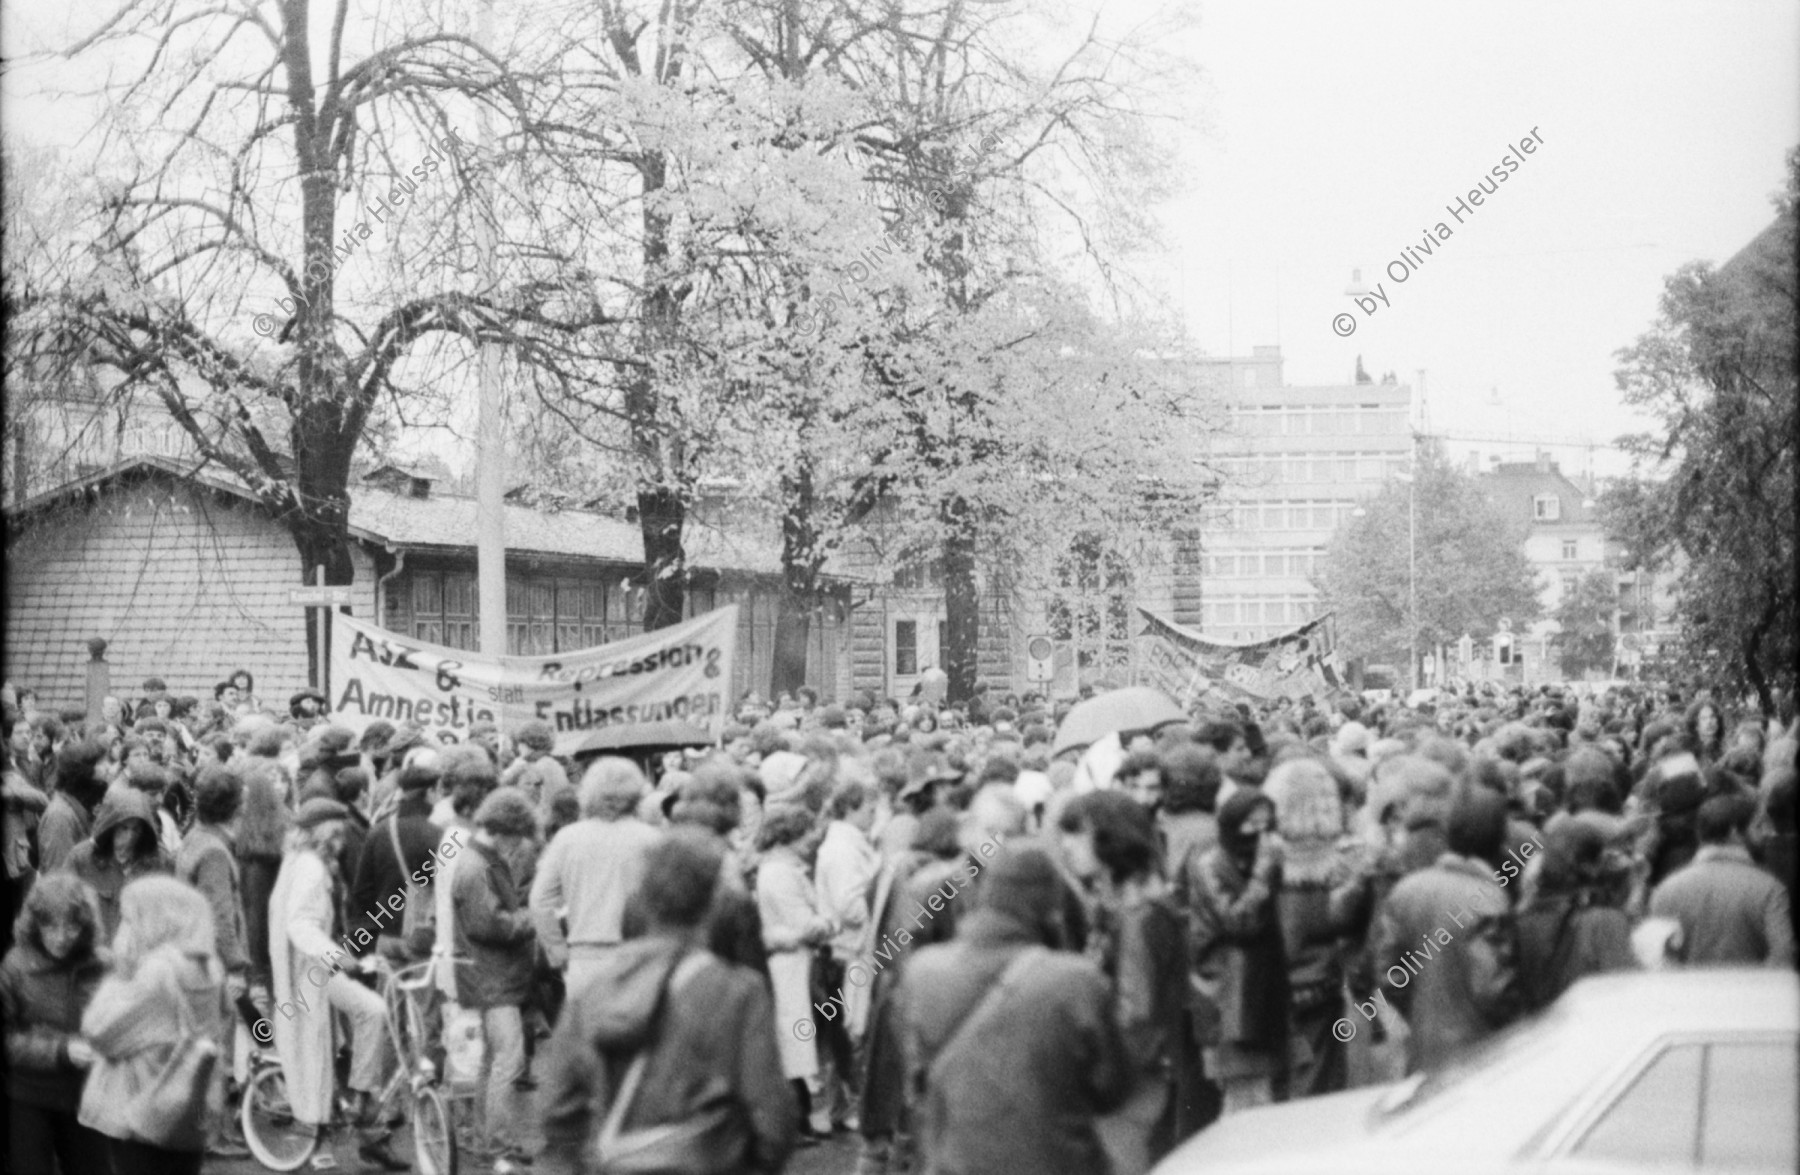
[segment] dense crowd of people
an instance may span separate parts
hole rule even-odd
[[[1052,752],[1072,700],[978,692],[970,701],[745,697],[715,747],[576,764],[558,756],[546,725],[478,726],[452,745],[410,725],[337,726],[312,690],[274,713],[239,670],[206,702],[172,698],[157,679],[95,713],[47,713],[9,684],[5,701],[5,850],[12,905],[0,982],[6,1026],[11,1171],[197,1171],[207,1155],[244,1155],[231,1110],[246,1036],[279,1055],[294,1116],[346,1138],[364,1163],[403,1170],[377,1096],[396,1061],[376,976],[398,966],[435,960],[431,1032],[459,1023],[482,1042],[462,1142],[496,1172],[595,1169],[777,1173],[795,1148],[845,1130],[858,1136],[857,1172],[1137,1174],[1220,1115],[1439,1067],[1594,973],[1648,966],[1794,966],[1796,725],[1663,688],[1472,688],[1419,704],[1205,698],[1187,717]],[[197,1074],[181,1114],[168,1109],[184,1074]]]

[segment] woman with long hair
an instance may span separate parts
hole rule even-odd
[[[196,1128],[192,1136],[153,1144],[138,1137],[134,1114],[142,1097],[159,1084],[184,1037],[196,1037],[211,1044],[219,1035],[223,1006],[224,974],[216,955],[213,912],[204,898],[191,887],[169,876],[140,877],[127,885],[121,896],[121,921],[113,943],[113,970],[100,986],[82,1019],[82,1032],[96,1056],[81,1102],[79,1121],[106,1136],[113,1175],[198,1175],[205,1156],[206,1114],[195,1113]],[[190,1091],[200,1104],[211,1100],[218,1084],[207,1080]]]
[[[107,1170],[106,1139],[78,1121],[83,1085],[95,1054],[79,1034],[82,1016],[106,972],[100,912],[92,890],[71,873],[64,871],[43,876],[29,891],[14,927],[15,942],[0,964],[0,1005],[4,1006],[9,1135],[9,1171],[25,1175],[33,1173],[74,1175]]]
[[[1148,809],[1120,790],[1080,794],[1063,811],[1059,820],[1060,842],[1068,867],[1087,887],[1095,903],[1095,925],[1086,950],[1113,981],[1119,1021],[1134,1068],[1135,1090],[1124,1106],[1098,1124],[1116,1175],[1140,1175],[1198,1123],[1175,1102],[1174,1091],[1193,1087],[1177,1070],[1199,1065],[1188,1044],[1186,1009],[1188,964],[1184,919],[1163,876],[1155,823]]]
[[[1726,726],[1722,712],[1711,698],[1702,696],[1689,707],[1684,716],[1683,725],[1689,748],[1703,767],[1712,765],[1725,754]]]

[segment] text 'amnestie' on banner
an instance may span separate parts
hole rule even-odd
[[[718,736],[726,722],[733,680],[738,614],[736,605],[720,608],[685,623],[600,646],[547,656],[493,657],[413,640],[343,614],[332,615],[330,672],[333,720],[359,733],[376,719],[417,724],[435,738],[462,738],[474,722],[491,721],[509,731],[534,718],[551,724],[559,751],[566,751],[594,730],[683,721]]]

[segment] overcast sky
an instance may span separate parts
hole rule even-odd
[[[1136,260],[1183,309],[1193,339],[1210,354],[1247,354],[1254,344],[1280,343],[1290,384],[1347,382],[1359,353],[1374,376],[1393,369],[1408,384],[1425,368],[1433,429],[1471,437],[1516,438],[1513,446],[1476,440],[1463,448],[1529,452],[1528,438],[1607,442],[1634,425],[1616,395],[1614,353],[1650,326],[1663,278],[1689,259],[1725,260],[1770,222],[1785,151],[1800,140],[1800,7],[1791,0],[1461,2],[1202,0],[1197,30],[1180,42],[1205,71],[1197,102],[1209,126],[1183,133],[1185,190],[1165,208],[1170,250]],[[7,132],[34,141],[69,141],[84,121],[66,98],[53,115],[16,73],[5,79]],[[8,4],[9,55],[54,29],[86,28],[116,0],[72,0],[56,6]],[[1543,145],[1460,224],[1445,212],[1535,127]],[[1402,285],[1385,268],[1441,221],[1453,231]],[[1064,0],[1127,23],[1169,0]],[[1389,297],[1371,317],[1355,310],[1344,293],[1354,267]],[[1354,312],[1354,337],[1333,334],[1333,315]],[[48,71],[68,86],[92,82],[63,64]],[[1570,470],[1586,464],[1582,448],[1554,450]],[[1596,453],[1603,473],[1618,466]]]
[[[1785,152],[1800,140],[1800,7],[1788,0],[1597,3],[1349,3],[1206,0],[1192,50],[1208,73],[1211,131],[1190,136],[1190,191],[1170,206],[1167,280],[1197,342],[1211,354],[1247,354],[1253,344],[1281,343],[1289,384],[1345,382],[1360,353],[1371,374],[1394,370],[1409,384],[1425,368],[1433,429],[1471,435],[1610,440],[1634,424],[1616,394],[1614,354],[1653,322],[1664,276],[1693,258],[1723,262],[1771,221]],[[1544,144],[1461,224],[1444,211],[1535,127]],[[1331,328],[1355,266],[1390,298],[1343,340]],[[1400,286],[1383,269],[1441,220],[1454,233]],[[1584,452],[1555,450],[1565,469],[1581,467]]]

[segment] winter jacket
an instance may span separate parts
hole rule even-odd
[[[353,936],[359,945],[367,945],[359,931],[366,933],[371,940],[384,935],[398,937],[402,932],[401,915],[393,912],[389,900],[424,882],[429,898],[431,880],[437,866],[432,859],[442,840],[442,830],[428,819],[429,802],[425,791],[404,793],[396,814],[372,823],[364,839],[343,913],[345,933]],[[403,859],[396,858],[391,831],[396,822]]]
[[[661,935],[630,941],[600,957],[609,974],[569,996],[544,1060],[540,1098],[546,1146],[536,1166],[541,1175],[570,1175],[588,1169],[585,1152],[637,1051],[651,1049],[640,1086],[623,1122],[626,1130],[697,1120],[716,1111],[717,1125],[704,1139],[709,1171],[724,1175],[780,1172],[795,1140],[798,1114],[776,1053],[776,1027],[767,989],[755,975],[702,952],[677,983],[668,983],[690,946]]]
[[[156,815],[149,798],[142,792],[128,790],[110,795],[97,815],[92,836],[77,846],[69,858],[68,867],[96,890],[103,919],[105,936],[108,944],[117,930],[121,916],[119,898],[125,885],[136,878],[156,873],[174,874],[174,862],[159,845]],[[131,863],[121,867],[113,856],[113,835],[118,828],[132,820],[139,824],[138,852]]]
[[[1623,911],[1593,902],[1585,892],[1541,895],[1516,917],[1517,959],[1521,1001],[1525,1011],[1534,1012],[1549,1006],[1578,979],[1586,975],[1637,968],[1637,962],[1630,945],[1630,923]]]
[[[3,847],[7,881],[14,886],[28,886],[37,869],[39,854],[39,825],[49,802],[48,797],[31,784],[23,774],[8,771],[3,779],[4,813]]]
[[[1437,1068],[1471,1045],[1503,1026],[1515,1011],[1509,994],[1492,989],[1490,934],[1510,935],[1494,928],[1510,925],[1507,893],[1493,881],[1493,868],[1487,863],[1446,852],[1432,867],[1409,875],[1396,884],[1376,916],[1373,952],[1382,992],[1404,1016],[1411,1031],[1408,1041],[1408,1072]]]
[[[474,839],[456,865],[451,879],[456,959],[469,961],[457,963],[457,1000],[465,1007],[479,1009],[523,1006],[530,989],[535,952],[533,923],[506,860],[495,847]]]
[[[95,815],[68,792],[60,790],[51,796],[38,827],[39,870],[45,874],[66,866],[75,846],[90,837]]]
[[[81,1099],[79,1122],[116,1140],[132,1138],[125,1115],[132,1102],[160,1076],[182,1034],[183,1018],[178,999],[186,1002],[188,1029],[208,1041],[218,1038],[224,1016],[223,991],[215,960],[179,954],[166,946],[148,954],[132,977],[110,976],[99,986],[82,1019],[82,1032],[97,1054]]]
[[[213,910],[215,922],[215,948],[226,973],[244,972],[249,964],[241,877],[231,841],[223,830],[211,825],[197,824],[188,833],[175,860],[175,876],[203,893]]]
[[[4,1005],[7,1095],[20,1103],[71,1113],[78,1108],[87,1071],[72,1064],[67,1043],[80,1032],[81,1017],[105,973],[104,962],[94,956],[58,963],[33,943],[19,942],[0,963],[0,1005]]]
[[[1222,844],[1202,857],[1189,925],[1194,974],[1210,1005],[1199,1018],[1206,1025],[1215,1011],[1217,1043],[1264,1050],[1281,1048],[1286,1036],[1288,985],[1284,943],[1275,894],[1280,880],[1247,872]]]
[[[1795,941],[1786,886],[1753,863],[1747,849],[1739,845],[1709,845],[1701,849],[1690,863],[1655,889],[1650,906],[1652,916],[1678,919],[1683,932],[1682,958],[1690,965],[1759,965],[1788,968],[1795,965]]]
[[[1084,1175],[1109,1169],[1095,1125],[1095,1118],[1119,1106],[1132,1089],[1131,1065],[1115,1015],[1111,986],[1094,962],[1070,953],[1045,951],[1015,975],[1011,986],[984,1010],[978,1007],[1020,952],[1039,945],[1030,926],[997,910],[979,909],[961,920],[958,937],[949,943],[924,947],[909,958],[898,996],[909,1061],[909,1085],[918,1097],[918,1138],[929,1170],[936,1175],[989,1175],[1010,1171],[1039,1175]]]

